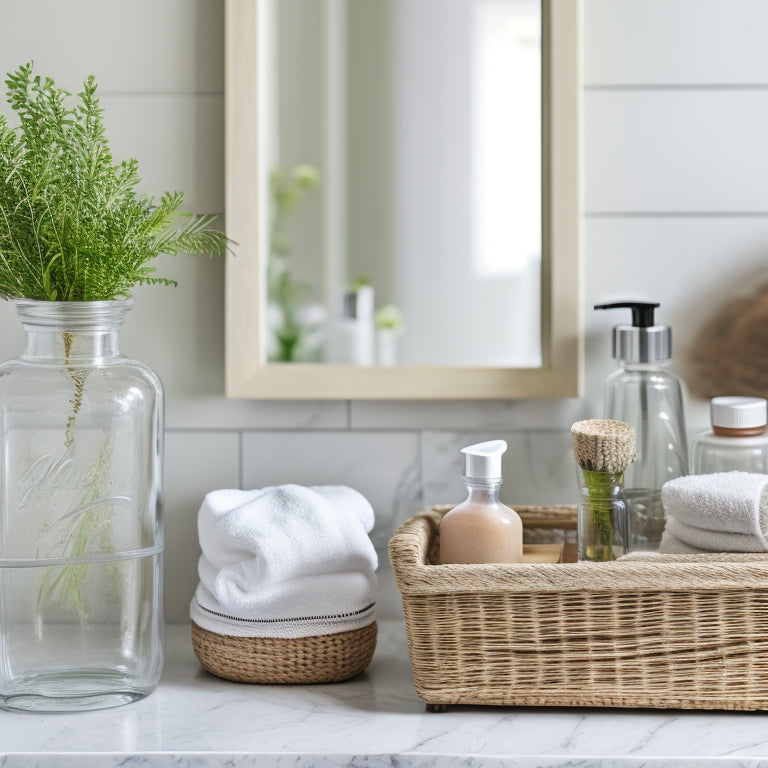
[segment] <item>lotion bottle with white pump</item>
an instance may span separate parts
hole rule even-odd
[[[466,474],[463,479],[468,491],[468,499],[445,514],[440,525],[440,563],[516,563],[522,561],[522,521],[516,512],[499,501],[499,489],[502,482],[501,457],[508,447],[504,440],[496,440],[473,445],[462,449],[466,457]]]

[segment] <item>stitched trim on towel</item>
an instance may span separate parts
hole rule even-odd
[[[204,606],[195,597],[195,602],[198,607],[205,612],[217,617],[232,621],[259,624],[268,624],[290,622],[323,621],[329,621],[345,619],[361,615],[369,611],[375,606],[375,602],[372,602],[363,608],[356,611],[346,613],[311,616],[271,619],[265,619],[243,618],[226,614],[212,610]]]

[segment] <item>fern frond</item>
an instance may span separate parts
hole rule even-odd
[[[175,285],[175,281],[156,276],[149,262],[160,254],[197,253],[222,254],[233,245],[223,233],[212,228],[215,217],[177,214],[183,200],[182,192],[167,192],[156,202],[135,190],[140,180],[137,160],[131,159],[115,164],[107,138],[95,78],[88,76],[72,107],[70,93],[57,88],[52,79],[34,76],[31,62],[6,75],[7,100],[20,121],[14,128],[0,115],[0,298],[19,297],[43,300],[105,300],[127,295],[135,284]]]

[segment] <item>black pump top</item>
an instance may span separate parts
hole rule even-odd
[[[647,328],[654,326],[654,310],[660,306],[660,303],[638,302],[619,302],[606,304],[594,305],[594,309],[630,308],[632,311],[632,327]]]

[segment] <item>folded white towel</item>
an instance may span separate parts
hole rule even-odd
[[[667,515],[665,527],[659,547],[659,553],[666,554],[696,554],[708,551],[701,548],[689,544],[677,538],[670,530],[670,522],[674,519]],[[722,552],[728,550],[718,550]]]
[[[667,520],[660,552],[680,552],[680,544],[700,550],[714,552],[749,552],[768,551],[768,475],[742,472],[727,472],[682,477],[666,482],[662,489],[662,500]]]
[[[207,495],[198,514],[198,531],[202,554],[199,561],[200,582],[190,607],[191,618],[200,626],[212,632],[245,637],[298,637],[332,633],[362,627],[375,620],[375,603],[377,555],[367,534],[374,524],[373,508],[360,493],[344,486],[307,487],[287,485],[249,491],[215,490]]]
[[[685,545],[696,550],[714,552],[759,552],[768,551],[768,546],[763,535],[752,535],[743,533],[723,531],[714,531],[687,525],[681,522],[677,517],[669,516],[665,528],[665,534],[668,538],[673,537],[678,543],[677,553],[683,553],[679,545]],[[669,552],[668,548],[660,550]]]

